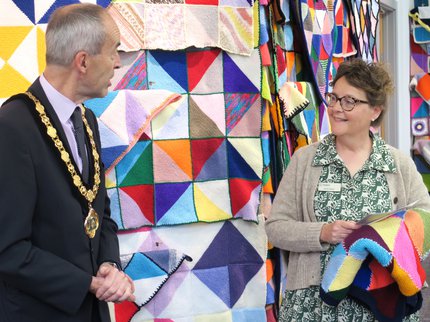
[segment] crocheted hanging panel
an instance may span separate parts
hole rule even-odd
[[[117,23],[121,32],[121,43],[120,50],[133,51],[145,49],[179,50],[193,46],[197,48],[216,47],[235,54],[251,55],[253,48],[254,27],[253,6],[253,0],[187,0],[183,1],[173,0],[167,0],[159,1],[155,0],[127,1],[114,0],[109,8],[109,12]]]
[[[102,6],[107,7],[111,0],[84,1],[68,0],[48,0],[44,1],[34,0],[1,0],[0,9],[0,38],[2,41],[0,48],[0,103],[4,102],[7,98],[17,93],[25,91],[31,84],[43,71],[45,67],[45,33],[47,21],[55,8],[69,4],[83,2],[89,2],[96,3]]]
[[[148,227],[132,233],[120,233],[121,256],[130,260],[124,269],[133,279],[137,289],[135,302],[125,302],[115,305],[115,317],[117,322],[166,321],[221,321],[225,322],[242,321],[265,321],[266,285],[266,239],[264,229],[264,219],[257,224],[236,220],[207,224],[203,223],[166,227]],[[160,287],[152,294],[158,281]],[[187,258],[181,262],[185,253]]]
[[[372,62],[373,61],[377,61],[376,41],[377,33],[377,27],[379,19],[379,15],[380,9],[379,0],[370,0],[366,1],[358,0],[351,0],[352,13],[353,17],[352,24],[353,28],[352,28],[354,36],[357,40],[359,57],[366,61]]]
[[[259,55],[257,49],[250,57],[228,54],[217,49],[211,50],[174,52],[148,51],[139,56],[118,84],[124,84],[128,78],[141,84],[134,76],[145,58],[146,73],[142,74],[147,82],[146,91],[124,90],[110,94],[107,98],[89,101],[86,105],[92,108],[99,118],[102,137],[102,159],[106,167],[108,193],[111,200],[112,215],[121,230],[135,229],[144,226],[176,225],[201,221],[210,222],[239,218],[256,221],[262,184],[263,156],[261,141],[262,104],[259,92],[260,82]],[[141,99],[136,99],[134,92],[147,93],[161,88],[173,92],[182,93],[182,97],[171,104],[165,104],[167,97],[153,95],[154,102],[148,105]],[[164,106],[156,115],[144,111],[148,106]]]
[[[419,293],[425,283],[426,275],[421,263],[428,255],[430,248],[430,212],[416,208],[407,210],[399,210],[383,220],[373,222],[360,228],[352,233],[340,244],[335,248],[322,279],[321,288],[321,297],[328,305],[337,305],[347,294],[367,304],[379,321],[401,321],[399,309],[413,305],[417,305],[404,310],[410,314],[419,309]]]

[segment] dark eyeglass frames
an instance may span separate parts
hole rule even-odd
[[[342,97],[338,97],[336,94],[327,92],[325,95],[326,102],[329,107],[333,107],[335,106],[337,101],[340,101],[340,105],[343,110],[346,111],[352,111],[355,107],[356,105],[360,103],[364,103],[368,104],[369,102],[368,101],[360,100],[350,96],[346,95]]]

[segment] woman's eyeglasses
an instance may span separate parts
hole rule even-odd
[[[334,107],[335,106],[337,101],[340,101],[340,105],[343,110],[346,111],[352,111],[355,107],[356,105],[360,103],[364,103],[368,104],[368,101],[360,100],[347,95],[342,97],[338,97],[336,94],[327,92],[325,95],[325,98],[328,106],[330,107]]]

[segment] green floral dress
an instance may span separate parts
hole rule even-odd
[[[314,201],[315,214],[318,221],[332,222],[336,220],[359,220],[368,213],[379,213],[391,210],[391,200],[387,182],[384,172],[397,172],[393,158],[383,140],[377,135],[373,135],[373,151],[361,169],[352,177],[337,153],[335,145],[335,139],[334,135],[328,135],[318,146],[312,165],[322,167],[319,183],[333,183],[340,184],[340,191],[321,191],[317,189]],[[329,306],[322,302],[319,295],[319,286],[312,286],[308,288],[290,291],[286,291],[280,308],[279,317],[279,322],[313,322],[322,321],[327,322],[340,321],[344,322],[369,321],[376,321],[370,310],[347,297],[337,307]],[[333,245],[326,251],[321,253],[321,275],[323,275],[326,266],[335,247]],[[403,321],[419,321],[419,314],[415,313]]]

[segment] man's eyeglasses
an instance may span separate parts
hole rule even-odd
[[[345,111],[352,111],[355,107],[356,105],[360,103],[364,103],[368,104],[368,101],[360,100],[347,95],[342,97],[338,97],[336,94],[327,92],[325,95],[325,98],[328,106],[330,107],[334,107],[335,106],[337,101],[340,101],[341,108]]]

